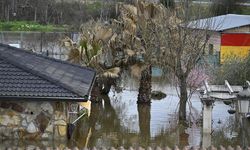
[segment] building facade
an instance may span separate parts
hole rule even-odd
[[[206,50],[205,54],[210,55],[218,55],[219,62],[222,63],[227,59],[229,59],[233,57],[236,57],[243,58],[249,55],[250,45],[250,15],[246,15],[226,14],[228,15],[223,15],[204,19],[198,20],[191,22],[190,28],[194,28],[200,30],[208,30],[210,33],[210,37],[208,43],[207,52]]]

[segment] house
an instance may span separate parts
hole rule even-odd
[[[231,57],[234,56],[242,58],[246,57],[249,53],[250,47],[250,15],[249,15],[248,15],[226,14],[228,15],[224,15],[208,18],[192,21],[189,26],[190,28],[194,28],[200,30],[207,29],[212,32],[209,40],[208,43],[208,49],[207,54],[212,55],[218,54],[220,58],[219,58],[221,63],[223,63],[226,59]]]
[[[2,44],[0,44],[0,139],[48,139],[53,138],[66,140],[67,124],[72,122],[70,119],[70,113],[77,113],[79,107],[78,102],[87,101],[91,91],[96,74],[94,70],[47,57],[30,52],[17,48]]]

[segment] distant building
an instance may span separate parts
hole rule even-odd
[[[201,29],[199,30],[207,29],[211,31],[212,33],[210,38],[208,42],[208,49],[206,52],[207,54],[212,55],[218,54],[219,55],[220,63],[223,63],[224,60],[230,57],[234,56],[238,57],[243,58],[249,55],[250,49],[250,15],[249,15],[248,15],[226,14],[228,15],[224,15],[203,19],[197,20],[190,23],[190,27],[192,28]],[[210,24],[207,23],[209,22]]]

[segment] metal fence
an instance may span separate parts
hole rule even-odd
[[[240,148],[242,147],[238,146],[232,147],[233,146],[223,147],[224,146],[216,147],[212,146],[206,149],[207,148],[191,147],[187,146],[183,148],[180,148],[177,146],[172,148],[168,147],[163,147],[165,148],[159,147],[146,147],[148,148],[138,147],[137,148],[131,147],[127,148],[127,149],[123,147],[115,148],[114,147],[108,148],[104,147],[98,148],[95,147],[91,148],[78,148],[76,147],[72,148],[64,147],[66,148],[52,147],[43,148],[35,147],[29,147],[25,148],[13,147],[14,148],[7,147],[4,149],[9,150],[250,150],[250,147]]]
[[[1,31],[0,34],[0,43],[7,44],[20,48],[22,48],[28,50],[51,57],[62,60],[65,60],[67,55],[67,49],[62,46],[62,41],[66,36],[71,38],[71,39],[75,40],[78,38],[78,34],[76,33],[62,32],[17,32],[5,31]]]

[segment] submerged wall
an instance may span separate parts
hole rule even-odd
[[[66,103],[60,102],[0,102],[0,139],[51,139],[53,138],[57,140],[66,140],[67,115]]]

